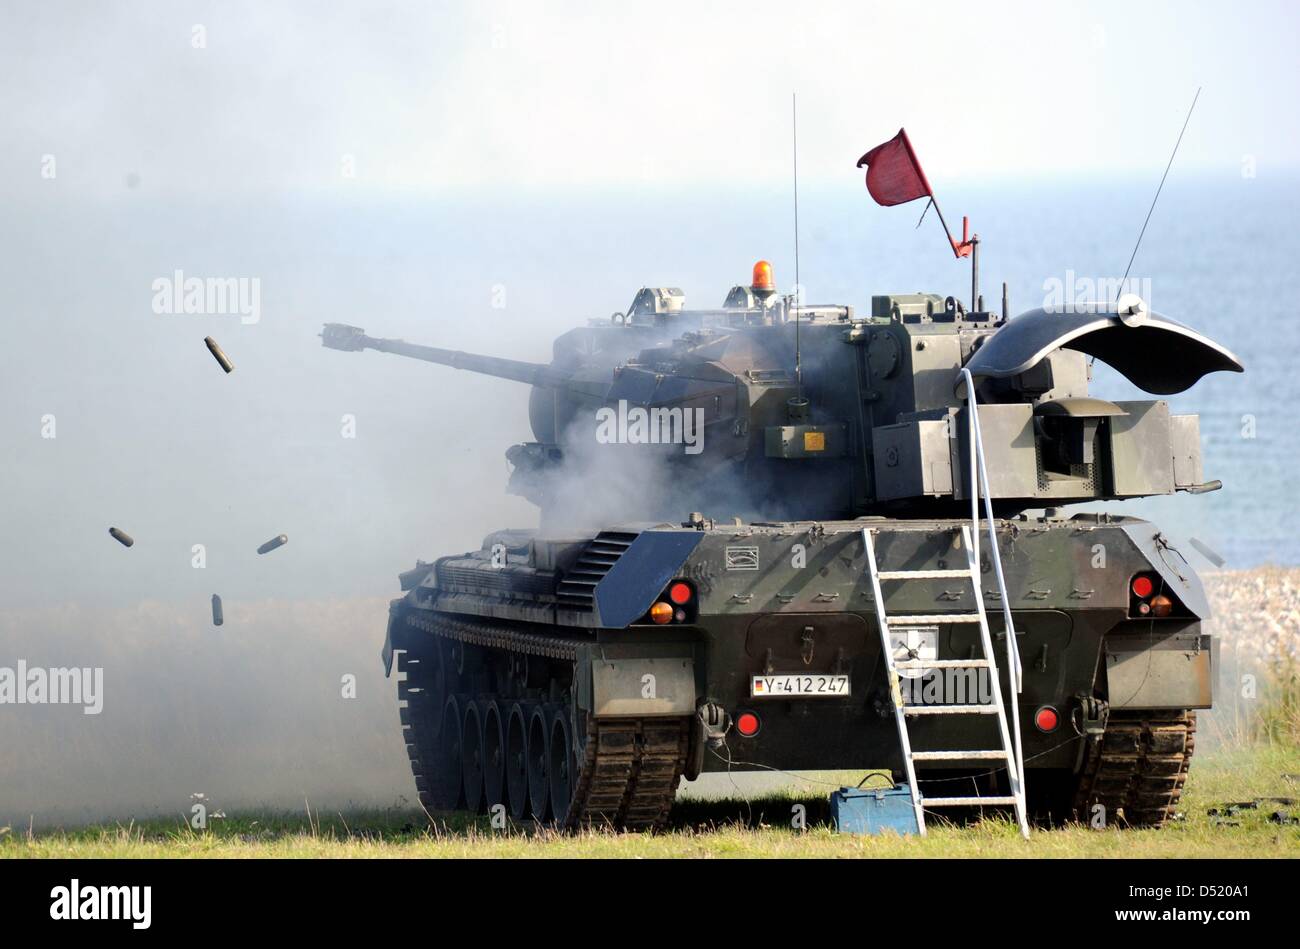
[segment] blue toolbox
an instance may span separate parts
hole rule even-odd
[[[831,794],[831,818],[839,833],[874,835],[890,830],[901,835],[916,835],[920,832],[910,789],[904,785],[884,787],[845,787]]]

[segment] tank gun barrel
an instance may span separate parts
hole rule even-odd
[[[363,329],[343,324],[326,323],[320,336],[324,347],[345,351],[357,351],[371,349],[542,387],[558,387],[569,381],[569,375],[548,365],[412,344],[402,340],[368,337]]]

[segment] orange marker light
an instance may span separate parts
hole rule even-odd
[[[655,623],[660,625],[669,623],[673,618],[674,611],[671,605],[665,602],[660,601],[655,603],[650,609],[649,613],[651,620]]]
[[[1162,595],[1157,595],[1151,599],[1151,610],[1152,614],[1158,617],[1165,617],[1171,614],[1173,607],[1173,602],[1169,597]]]
[[[771,263],[765,260],[759,260],[754,264],[753,268],[751,289],[759,291],[775,291],[775,285]]]

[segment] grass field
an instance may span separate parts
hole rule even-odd
[[[826,796],[819,790],[795,790],[754,800],[680,800],[670,830],[654,834],[621,834],[597,830],[570,836],[532,827],[493,831],[487,819],[430,819],[420,811],[401,810],[332,814],[236,814],[212,820],[206,832],[194,831],[182,820],[35,832],[19,827],[0,828],[0,858],[74,857],[548,857],[552,858],[793,857],[1300,857],[1300,826],[1275,823],[1270,817],[1278,811],[1300,816],[1300,805],[1265,802],[1223,820],[1206,813],[1217,805],[1267,797],[1300,798],[1300,747],[1263,744],[1252,749],[1208,755],[1195,761],[1183,801],[1183,819],[1160,831],[1093,830],[1082,827],[1037,831],[1027,843],[1008,820],[989,819],[961,827],[933,824],[926,839],[837,835],[827,823]],[[807,806],[807,830],[798,833],[791,828],[792,804]]]

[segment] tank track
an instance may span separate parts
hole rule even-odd
[[[562,814],[555,814],[555,824],[569,830],[592,825],[628,830],[653,830],[666,822],[689,752],[692,718],[688,716],[665,718],[616,717],[596,719],[577,711],[572,702],[528,701],[530,708],[540,705],[551,715],[567,710],[572,734],[582,734],[580,759],[571,759],[576,769],[572,796]],[[417,649],[399,657],[399,667],[406,675],[398,684],[404,739],[422,805],[437,810],[464,808],[467,803],[458,770],[452,782],[440,754],[439,714],[446,695],[434,687],[433,678],[440,673],[420,668],[432,656]],[[578,648],[586,641],[526,632],[441,614],[407,614],[405,622],[414,635],[436,636],[429,642],[463,643],[513,655],[538,657],[559,662],[576,662]],[[527,701],[459,690],[455,694],[462,709],[469,700]]]
[[[690,736],[690,717],[646,719],[590,719],[582,769],[579,775],[577,789],[563,824],[569,828],[598,824],[629,830],[657,829],[666,821],[687,759]]]
[[[1112,710],[1101,738],[1088,742],[1074,810],[1079,820],[1088,822],[1095,804],[1103,805],[1107,822],[1118,822],[1131,827],[1161,827],[1175,816],[1195,747],[1196,714],[1189,710]]]

